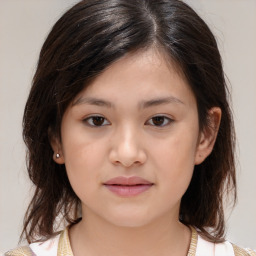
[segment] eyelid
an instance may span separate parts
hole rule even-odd
[[[103,126],[107,126],[105,125],[107,124],[98,126],[97,125],[89,124],[88,121],[89,120],[96,117],[102,117],[104,120],[103,124],[106,120],[107,120],[108,124],[110,124],[110,122],[103,116],[102,115],[94,114],[95,115],[91,115],[84,118],[83,119],[82,121],[88,126],[90,127],[94,127],[99,128]]]
[[[164,125],[158,125],[160,126],[155,125],[151,125],[157,128],[160,128],[168,126],[173,122],[174,122],[174,119],[170,117],[163,114],[157,114],[159,115],[155,115],[151,117],[146,123],[150,121],[149,120],[151,120],[156,117],[163,117],[163,118],[168,120],[168,123]]]
[[[107,125],[111,124],[110,123],[104,116],[95,114],[93,115],[88,116],[84,118],[83,117],[83,122],[87,124],[86,125],[90,127],[94,127],[99,128],[103,126],[106,126],[106,124],[101,125],[97,126],[98,125],[89,124],[88,121],[89,120],[96,117],[96,118],[98,117],[102,117],[104,120],[103,124],[106,120],[108,123]],[[166,120],[168,120],[168,123],[163,125],[156,125],[152,124],[151,126],[153,126],[157,128],[165,127],[171,124],[174,120],[174,119],[166,115],[162,114],[158,114],[153,116],[145,122],[147,123],[146,124],[151,120],[154,118],[158,117],[162,117]]]

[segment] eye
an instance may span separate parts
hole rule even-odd
[[[150,121],[148,121],[151,125],[155,126],[160,127],[166,126],[173,122],[174,120],[168,117],[159,115],[160,116],[155,116],[148,120]]]
[[[83,122],[87,124],[86,125],[94,127],[99,127],[104,126],[110,124],[105,118],[101,116],[98,116],[94,115],[96,116],[91,116],[84,119]]]

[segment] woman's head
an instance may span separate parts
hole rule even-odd
[[[48,236],[53,234],[53,226],[56,216],[62,213],[68,222],[75,222],[80,201],[71,186],[67,176],[65,165],[59,165],[52,160],[53,150],[49,141],[62,142],[61,125],[66,111],[78,96],[82,92],[115,63],[129,55],[137,55],[154,50],[179,74],[189,87],[194,96],[198,113],[198,129],[208,134],[213,129],[209,111],[216,107],[221,109],[222,115],[218,135],[212,152],[203,163],[195,166],[192,180],[181,201],[180,212],[180,218],[183,223],[194,225],[207,235],[205,228],[212,227],[216,234],[217,240],[222,238],[224,230],[222,200],[225,184],[235,185],[233,150],[233,133],[232,120],[227,100],[225,81],[220,56],[215,39],[205,23],[198,17],[196,13],[185,4],[175,0],[151,1],[147,0],[133,1],[99,0],[101,1],[81,1],[61,17],[54,26],[43,46],[24,114],[24,139],[28,148],[28,168],[30,177],[36,186],[36,190],[27,215],[24,229],[27,233],[27,238],[31,239],[37,234]]]

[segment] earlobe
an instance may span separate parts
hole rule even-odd
[[[53,160],[58,164],[64,164],[65,162],[61,144],[58,138],[54,135],[53,134],[49,128],[48,133],[49,141],[51,145],[53,152]]]
[[[54,151],[53,156],[53,160],[58,164],[64,164],[65,163],[64,159],[64,155],[63,157],[62,153],[60,153],[60,150],[56,150],[58,151]]]
[[[217,136],[221,119],[221,109],[218,107],[212,107],[208,112],[208,120],[207,127],[203,128],[203,129],[200,134],[195,157],[195,165],[198,165],[202,163],[211,153],[213,149]]]

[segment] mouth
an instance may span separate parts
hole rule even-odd
[[[125,197],[129,197],[138,195],[150,189],[154,184],[151,182],[140,177],[133,176],[131,177],[125,177],[121,176],[110,180],[103,184],[106,188],[115,194],[119,196]]]

